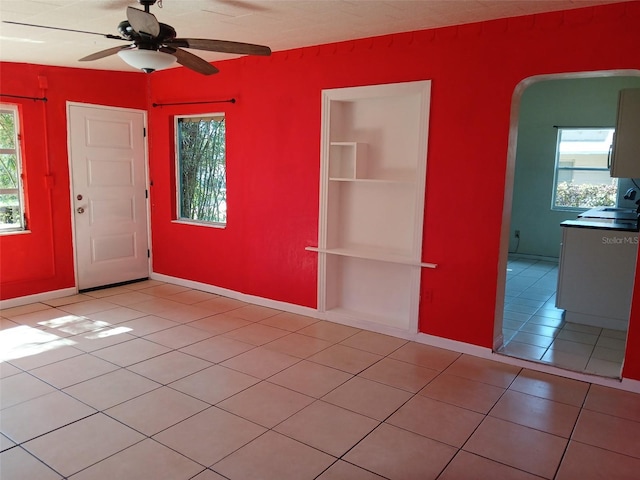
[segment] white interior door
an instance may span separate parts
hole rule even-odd
[[[70,104],[68,112],[70,156],[72,175],[72,204],[75,228],[75,249],[78,288],[81,290],[149,277],[146,173],[145,125],[145,112]]]

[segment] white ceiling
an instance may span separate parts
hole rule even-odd
[[[276,51],[386,34],[482,21],[492,19],[626,1],[622,0],[160,0],[150,9],[159,21],[174,26],[179,37],[222,39],[267,45]],[[78,59],[97,51],[126,44],[120,41],[89,34],[59,31],[0,23],[0,60],[5,61],[123,71],[133,70],[115,55],[96,61],[79,63]],[[136,0],[0,0],[0,20],[82,30],[105,34],[117,34],[117,24],[126,18],[126,6],[141,7]],[[196,54],[210,62],[232,57],[228,55],[192,50]]]

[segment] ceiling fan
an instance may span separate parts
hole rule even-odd
[[[175,29],[169,25],[159,22],[154,15],[150,13],[150,6],[155,4],[157,0],[137,0],[144,7],[144,11],[133,7],[127,7],[126,13],[127,19],[118,24],[118,31],[121,35],[116,35],[7,21],[2,22],[20,25],[98,35],[111,39],[133,42],[127,45],[114,47],[83,57],[78,61],[93,61],[112,55],[117,54],[128,64],[147,73],[169,67],[176,62],[181,65],[201,74],[208,75],[220,72],[217,68],[203,59],[185,50],[185,48],[234,54],[267,56],[271,54],[271,49],[266,46],[231,41],[207,39],[178,38]]]

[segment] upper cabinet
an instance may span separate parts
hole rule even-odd
[[[318,247],[308,248],[319,252],[318,308],[330,319],[344,323],[359,324],[377,324],[388,331],[417,332],[420,273],[422,267],[435,266],[421,262],[422,230],[424,211],[428,117],[430,81],[403,83],[323,90],[320,214]]]
[[[616,129],[614,138],[610,172],[611,177],[628,178],[640,178],[640,88],[633,89],[624,89],[620,91]]]

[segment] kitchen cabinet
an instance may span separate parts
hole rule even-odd
[[[328,319],[347,324],[360,325],[388,333],[417,332],[419,291],[421,268],[436,266],[421,262],[422,232],[424,209],[430,81],[413,82],[333,89],[322,91],[322,126],[319,233],[318,246],[306,249],[318,252],[318,308]]]
[[[640,88],[633,89],[624,89],[620,91],[618,107],[618,113],[611,157],[610,173],[611,177],[626,178],[640,178]]]
[[[559,270],[556,306],[565,310],[565,321],[618,330],[627,330],[629,318],[638,246],[638,232],[600,228],[585,228],[567,225],[562,225],[562,243]]]

